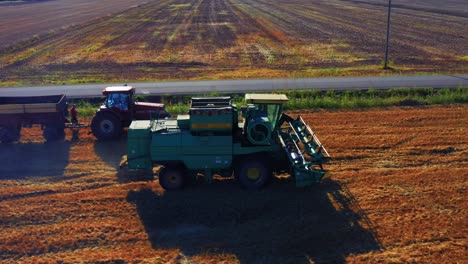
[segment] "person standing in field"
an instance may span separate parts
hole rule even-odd
[[[71,122],[75,124],[78,123],[77,117],[78,113],[77,108],[76,110],[76,106],[74,103],[73,105],[70,112],[71,114]]]

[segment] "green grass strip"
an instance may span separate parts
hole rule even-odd
[[[290,101],[285,104],[285,110],[316,109],[351,109],[375,107],[400,106],[438,105],[443,104],[453,104],[457,103],[462,104],[468,103],[468,87],[437,89],[429,88],[400,88],[385,90],[330,90],[326,91],[312,90],[299,90],[277,91],[274,93],[283,93],[287,95]],[[184,114],[188,112],[190,103],[191,96],[162,96],[162,102],[166,104],[166,110],[172,114]],[[76,103],[81,117],[92,117],[101,103],[92,103],[84,99],[76,101]],[[245,105],[243,94],[231,94],[234,103],[239,106]],[[147,97],[138,95],[138,101],[149,101]],[[213,93],[206,96],[221,96],[222,94]]]

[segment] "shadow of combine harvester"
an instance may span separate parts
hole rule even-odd
[[[241,263],[308,263],[312,260],[316,263],[345,263],[346,256],[353,254],[360,254],[382,249],[371,223],[346,186],[338,182],[327,180],[318,187],[298,189],[289,184],[275,184],[258,192],[243,190],[224,181],[186,189],[180,192],[159,194],[147,189],[140,191],[133,191],[128,194],[128,200],[136,204],[137,210],[150,238],[153,248],[160,249],[179,248],[184,256],[192,256],[200,254],[234,254]]]

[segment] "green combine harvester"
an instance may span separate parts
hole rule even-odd
[[[198,174],[203,174],[206,180],[211,181],[214,174],[229,177],[234,176],[247,189],[259,189],[269,182],[273,172],[288,172],[295,178],[296,186],[301,187],[319,183],[326,173],[321,164],[329,162],[330,156],[311,129],[300,116],[295,119],[283,113],[283,104],[289,100],[285,94],[245,94],[246,106],[241,108],[242,122],[239,122],[239,110],[233,105],[230,97],[218,97],[192,98],[189,113],[185,115],[179,115],[174,119],[146,120],[132,121],[128,131],[128,142],[127,165],[130,170],[143,170],[152,174],[153,167],[162,166],[159,172],[159,182],[167,191],[180,189],[189,182],[194,181]]]

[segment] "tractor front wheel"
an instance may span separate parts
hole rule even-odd
[[[265,186],[269,181],[271,177],[271,171],[270,169],[263,160],[245,159],[240,165],[240,169],[236,175],[239,181],[242,186],[248,189],[259,189]]]
[[[183,169],[178,167],[168,166],[170,167],[163,167],[159,173],[159,182],[162,187],[166,190],[171,191],[182,189],[185,183],[185,174]]]
[[[122,132],[122,126],[120,120],[112,114],[105,113],[107,114],[100,114],[98,113],[93,119],[91,124],[91,128],[94,135],[98,140],[109,140],[118,138]]]

